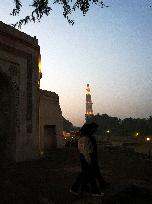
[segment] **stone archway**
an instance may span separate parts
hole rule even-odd
[[[14,92],[9,82],[6,78],[6,77],[1,74],[0,75],[0,162],[3,163],[10,161],[13,161],[15,158],[15,145],[16,141],[15,126],[15,103],[14,98],[15,100],[14,93]]]

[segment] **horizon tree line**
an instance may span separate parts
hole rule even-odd
[[[152,116],[150,116],[147,118],[132,118],[132,117],[121,119],[117,117],[113,117],[108,115],[109,114],[102,114],[100,115],[99,113],[87,119],[87,122],[94,122],[98,124],[99,126],[97,133],[99,135],[104,136],[108,134],[114,136],[126,136],[128,137],[139,136],[143,137],[149,135],[149,136],[152,135]]]

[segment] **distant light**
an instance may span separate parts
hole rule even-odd
[[[139,136],[139,133],[137,131],[136,136]]]
[[[87,93],[85,94],[90,95],[90,89],[89,84],[87,84],[87,88],[86,89]]]
[[[72,138],[73,140],[73,137]]]
[[[145,139],[148,141],[152,140],[148,137]]]
[[[44,153],[45,152],[41,151],[40,154],[43,155]]]
[[[107,130],[106,133],[110,133],[110,130]]]

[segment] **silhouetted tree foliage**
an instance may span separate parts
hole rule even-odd
[[[63,124],[63,130],[68,132],[75,131],[79,131],[80,127],[75,126],[68,120],[63,117],[62,116]]]
[[[63,117],[62,116],[63,124],[63,130],[69,132],[73,129],[73,124],[68,120]]]
[[[139,132],[141,136],[152,135],[152,116],[146,119],[147,118],[128,118],[122,119],[122,120],[116,117],[112,117],[105,114],[99,115],[101,114],[98,114],[88,119],[88,122],[96,122],[99,126],[97,134],[101,135],[102,136],[109,134],[115,136],[131,136],[135,135],[135,133]],[[106,131],[109,130],[109,132]]]
[[[33,21],[33,22],[40,21],[41,19],[44,15],[48,16],[52,10],[52,5],[54,4],[58,4],[62,6],[63,8],[63,15],[67,20],[69,23],[73,25],[74,23],[74,21],[69,18],[70,14],[78,9],[82,12],[84,16],[85,16],[87,12],[88,12],[91,5],[91,4],[100,6],[101,8],[106,7],[107,7],[102,0],[55,0],[51,1],[47,0],[32,0],[32,4],[28,6],[34,7],[33,8],[33,11],[28,15],[24,18],[19,20],[17,23],[13,24],[14,28],[15,27],[21,28],[22,25],[30,22]],[[14,16],[19,15],[20,12],[22,7],[22,0],[14,0],[15,6],[11,14],[12,15]]]

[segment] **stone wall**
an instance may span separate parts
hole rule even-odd
[[[58,148],[62,147],[63,143],[63,129],[62,118],[62,114],[59,103],[59,97],[56,93],[48,91],[42,90],[40,90],[40,148],[43,153],[44,150],[44,153],[46,149],[48,150],[54,148]]]
[[[10,150],[10,154],[13,160],[20,161],[29,160],[37,158],[39,153],[38,150],[38,145],[39,140],[38,136],[39,120],[39,91],[38,82],[39,78],[38,63],[38,57],[40,53],[40,50],[37,39],[30,36],[12,27],[0,22],[0,76],[1,80],[0,89],[0,95],[2,96],[0,100],[0,105],[3,104],[3,108],[1,107],[0,113],[1,117],[0,122],[0,132],[6,128],[5,116],[9,113],[10,124],[8,124],[8,129],[7,133],[1,133],[0,137],[7,141],[7,150],[3,152],[7,154]],[[8,109],[9,106],[11,110],[5,111],[3,109]],[[5,102],[3,102],[3,98],[5,98]],[[3,87],[4,85],[5,89]]]

